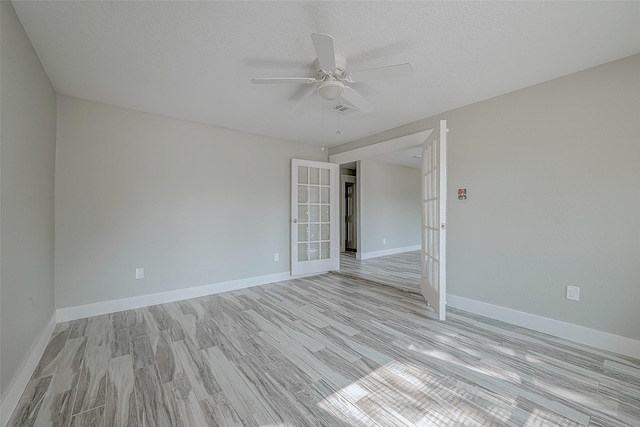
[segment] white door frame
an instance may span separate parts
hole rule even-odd
[[[422,146],[422,144],[434,129],[428,129],[377,143],[335,154],[329,156],[329,161],[339,165],[347,163],[357,162],[377,156]],[[356,259],[360,259],[361,254],[360,245],[362,235],[360,218],[361,214],[361,209],[360,205],[361,197],[361,181],[357,178],[356,187],[356,195],[357,201],[356,205],[357,215],[356,221],[357,249]],[[357,177],[360,172],[357,166]],[[341,243],[341,251],[344,245]]]
[[[341,164],[355,162],[381,155],[412,148],[421,147],[425,141],[429,138],[436,128],[433,128],[396,138],[369,145],[328,156],[331,163]],[[424,258],[423,252],[424,250],[424,239],[422,239],[421,246],[421,258]],[[358,239],[362,236],[358,228]],[[446,288],[443,294],[443,298],[446,298]],[[358,200],[360,199],[360,194],[358,194]],[[358,212],[361,210],[358,205]],[[444,271],[446,275],[446,266]],[[443,305],[446,305],[446,301]]]
[[[432,133],[434,129],[429,129],[422,131],[396,138],[347,151],[329,156],[330,163],[342,164],[349,163],[371,158],[375,156],[386,154],[417,147],[421,147],[426,138]]]

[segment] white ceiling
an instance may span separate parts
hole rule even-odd
[[[327,147],[356,139],[432,115],[640,52],[640,2],[372,2],[350,1],[333,2],[119,1],[13,1],[14,7],[56,91],[62,94],[163,115]],[[317,106],[303,115],[292,113],[312,88],[308,86],[252,86],[251,77],[313,77],[315,55],[310,36],[312,32],[328,33],[334,36],[337,52],[348,57],[350,71],[409,61],[415,66],[411,77],[352,85],[377,108],[368,116],[356,110],[341,114],[330,110],[331,104],[318,98]]]

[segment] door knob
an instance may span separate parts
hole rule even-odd
[[[293,222],[294,224],[298,222],[298,220],[297,219],[293,219]]]

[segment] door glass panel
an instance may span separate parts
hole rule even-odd
[[[322,242],[321,245],[321,259],[329,259],[330,257],[330,242]]]
[[[320,217],[319,210],[320,206],[318,205],[310,205],[309,208],[309,221],[312,222],[318,222],[320,221]],[[326,207],[324,205],[323,208],[325,208]],[[326,206],[327,209],[329,207],[327,206]]]
[[[307,223],[309,219],[308,209],[308,205],[298,205],[298,221],[301,223]]]
[[[330,240],[330,224],[321,224],[321,240]]]
[[[321,221],[324,222],[330,222],[330,206],[328,205],[322,205],[321,208]]]
[[[439,279],[438,281],[439,273],[438,271],[439,267],[439,263],[437,262],[433,262],[433,279],[432,284],[436,291],[440,290],[439,289]]]
[[[321,184],[324,185],[330,185],[330,170],[328,169],[321,169]]]
[[[430,226],[429,225],[429,216],[427,207],[425,206],[422,213],[423,217],[423,221],[422,224],[426,227]]]
[[[331,202],[329,202],[330,188],[328,187],[322,187],[320,188],[321,194],[321,198],[320,202],[324,204],[327,204]]]
[[[429,230],[430,237],[430,241],[429,252],[431,255],[433,257],[435,253],[435,241],[436,231],[435,231],[432,229]]]
[[[307,254],[308,245],[305,243],[301,243],[299,244],[298,245],[298,261],[307,261],[308,259],[308,252]]]
[[[304,166],[298,166],[298,183],[303,184],[307,184],[308,182],[308,167]]]
[[[320,228],[319,224],[312,224],[310,225],[309,226],[309,240],[312,241],[316,241],[320,240],[319,228]]]
[[[309,240],[308,237],[308,225],[304,224],[298,224],[298,242],[305,242]]]
[[[318,203],[320,202],[320,198],[319,194],[320,190],[320,187],[314,186],[309,186],[309,201],[312,203]]]
[[[437,193],[436,189],[437,183],[437,178],[436,173],[437,175],[437,170],[433,170],[432,174],[433,174],[432,178],[431,179],[431,184],[430,197],[433,198],[437,197]]]
[[[427,191],[426,193],[426,197],[429,198],[430,190],[431,186],[430,185],[431,175],[430,173],[426,173],[424,176],[424,187]]]
[[[316,242],[314,243],[310,243],[309,246],[309,260],[316,260],[320,259],[320,243]]]
[[[430,203],[430,209],[431,215],[430,226],[433,228],[437,227],[436,222],[437,216],[436,218],[437,213],[436,208],[436,201],[434,200],[433,199]]]
[[[428,230],[423,229],[422,238],[422,251],[428,251],[428,242],[429,240],[428,235],[429,237]]]
[[[319,185],[320,184],[319,179],[319,168],[312,167],[308,169],[310,173],[309,184],[315,185]]]
[[[434,235],[434,242],[433,255],[434,259],[438,260],[439,256],[439,232],[436,230],[433,231]]]
[[[308,201],[308,187],[305,185],[299,185],[298,188],[298,203],[307,203]]]

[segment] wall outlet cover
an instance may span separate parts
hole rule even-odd
[[[143,279],[144,277],[144,268],[136,268],[136,279]]]
[[[579,301],[580,295],[580,288],[575,286],[567,286],[566,289],[566,297],[568,300]]]

